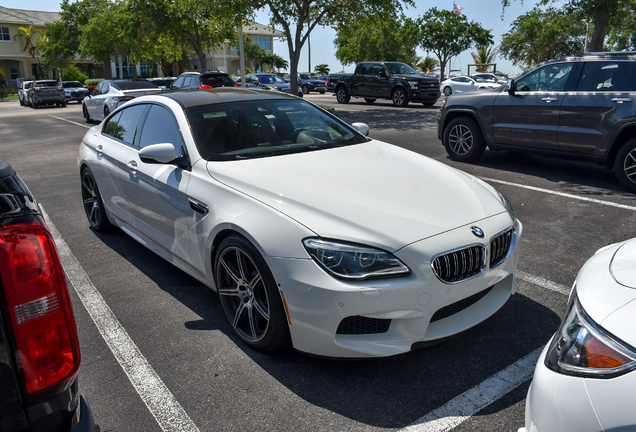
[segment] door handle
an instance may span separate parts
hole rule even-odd
[[[137,171],[138,167],[136,161],[133,160],[133,161],[128,162],[127,165],[128,167],[132,172],[134,175]]]
[[[205,215],[209,212],[208,207],[207,205],[196,200],[192,198],[188,198],[189,203],[191,208],[195,211],[204,215]]]
[[[558,99],[557,97],[546,97],[541,99],[543,100],[541,101],[544,101],[548,103],[555,101],[559,100]]]
[[[621,103],[627,102],[631,102],[633,100],[630,98],[624,98],[619,97],[611,99],[612,102]]]
[[[103,153],[103,146],[101,145],[97,145],[96,147],[96,151],[99,153]]]

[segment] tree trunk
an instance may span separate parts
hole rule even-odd
[[[603,45],[607,30],[609,19],[609,12],[607,6],[603,6],[598,9],[596,16],[594,20],[594,29],[590,43],[589,48],[589,52],[599,52],[603,51]]]
[[[199,59],[200,65],[200,70],[203,71],[207,70],[206,53],[201,48],[197,48],[197,54]]]
[[[105,58],[104,60],[103,58],[104,72],[104,79],[109,79],[109,80],[113,78],[112,73],[111,62],[110,58]]]
[[[290,93],[294,95],[298,95],[298,65],[300,54],[298,47],[296,52],[290,49],[289,55],[290,53]]]
[[[179,75],[179,67],[178,60],[175,59],[172,63],[172,76],[174,77],[178,77]]]

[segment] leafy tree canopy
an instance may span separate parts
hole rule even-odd
[[[492,31],[484,29],[479,23],[467,21],[466,16],[457,14],[451,10],[440,10],[431,7],[418,21],[420,29],[419,36],[419,46],[425,51],[434,53],[439,58],[441,73],[441,81],[444,81],[444,70],[451,57],[457,56],[462,52],[473,47],[487,46],[493,43]]]
[[[526,68],[543,61],[568,55],[572,55],[583,51],[583,40],[585,32],[585,24],[579,20],[572,20],[570,15],[566,10],[550,8],[543,10],[539,8],[535,8],[529,12],[519,17],[513,22],[511,30],[502,36],[500,50],[504,57],[512,61],[515,65]]]
[[[336,57],[343,65],[365,61],[396,61],[413,64],[415,57],[415,49],[417,44],[418,28],[413,20],[404,16],[387,15],[370,17],[362,16],[346,26],[342,26],[338,29],[334,44],[336,48]]]

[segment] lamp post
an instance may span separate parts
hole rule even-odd
[[[586,23],[586,31],[584,45],[584,52],[587,52],[588,48],[588,43],[589,27],[589,23],[588,19],[583,19],[582,21]]]

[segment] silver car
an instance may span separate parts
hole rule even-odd
[[[32,80],[28,80],[26,81],[22,81],[19,89],[18,90],[19,101],[21,106],[27,106],[29,105],[28,98],[28,89],[32,86],[33,82]]]
[[[119,106],[137,97],[162,92],[161,88],[150,82],[143,80],[136,81],[122,80],[104,80],[97,85],[91,94],[85,97],[82,102],[83,106],[83,114],[86,122],[100,121],[104,119]]]

